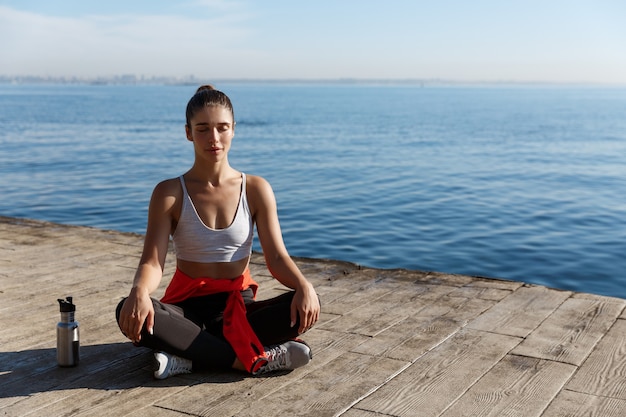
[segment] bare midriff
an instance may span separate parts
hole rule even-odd
[[[248,266],[250,257],[245,258],[237,261],[231,262],[203,263],[181,260],[183,259],[177,259],[177,268],[182,272],[192,278],[201,278],[230,279],[234,279],[242,275]]]

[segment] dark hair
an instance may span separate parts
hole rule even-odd
[[[215,89],[212,85],[202,85],[197,89],[195,94],[188,102],[186,110],[186,122],[187,126],[190,126],[190,121],[198,111],[207,106],[222,106],[230,111],[234,121],[234,112],[232,104],[227,95],[220,91]]]

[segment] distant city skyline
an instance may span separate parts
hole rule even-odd
[[[28,75],[14,76],[0,75],[0,84],[81,84],[104,85],[191,85],[196,86],[207,83],[217,85],[225,83],[232,84],[304,84],[371,85],[419,85],[423,87],[450,86],[622,86],[626,85],[622,83],[592,82],[562,81],[483,81],[443,79],[416,79],[384,78],[379,79],[367,78],[214,78],[200,78],[192,75],[183,77],[169,76],[137,76],[133,74],[125,74],[123,75],[99,76],[86,76],[82,77],[72,76],[32,76]]]
[[[156,0],[89,2],[78,0],[0,0],[0,79],[27,77],[94,80],[128,76],[143,80],[159,78],[201,80],[443,80],[449,82],[481,82],[626,84],[626,2],[611,0],[498,1],[494,0],[390,1],[323,0],[308,3],[283,0],[252,1],[194,0],[175,2]]]

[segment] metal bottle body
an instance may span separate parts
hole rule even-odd
[[[72,367],[78,365],[79,359],[79,323],[74,320],[74,312],[65,312],[61,311],[61,321],[57,323],[57,361],[59,366],[64,367]]]

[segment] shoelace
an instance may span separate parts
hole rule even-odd
[[[283,345],[279,345],[272,348],[266,352],[266,356],[268,360],[268,362],[262,370],[264,372],[284,369],[287,365],[287,349]]]
[[[172,375],[183,373],[189,373],[190,371],[189,367],[186,360],[177,357],[173,355],[170,357],[171,367],[169,372],[171,376]]]

